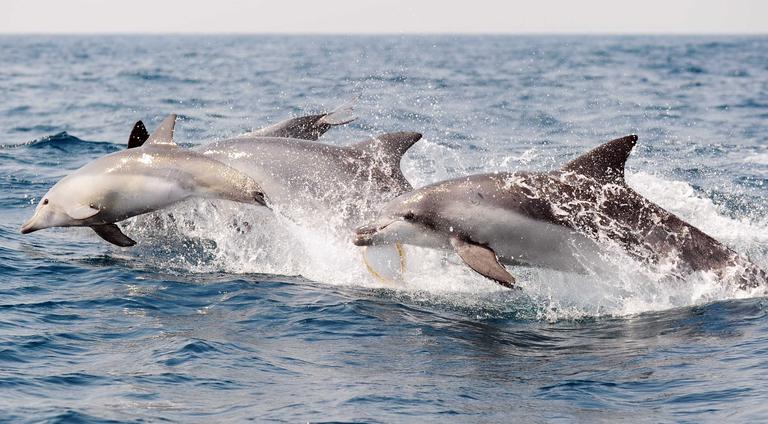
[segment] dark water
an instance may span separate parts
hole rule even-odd
[[[176,139],[192,145],[231,135],[292,115],[330,108],[361,91],[358,122],[327,134],[325,142],[344,144],[382,131],[415,130],[426,134],[402,163],[407,176],[418,186],[451,176],[498,169],[548,169],[602,141],[635,132],[641,140],[628,165],[630,185],[763,266],[768,267],[768,38],[562,37],[89,37],[1,37],[0,53],[0,415],[8,422],[226,422],[233,421],[498,422],[759,422],[768,420],[768,306],[762,294],[730,290],[701,275],[679,283],[656,280],[620,262],[621,278],[602,280],[535,270],[515,269],[523,293],[507,293],[451,263],[435,265],[398,288],[382,287],[367,277],[354,246],[329,241],[321,232],[267,219],[254,210],[237,211],[263,221],[258,238],[248,239],[224,232],[226,217],[215,215],[183,234],[148,234],[135,249],[111,247],[85,230],[49,230],[22,237],[17,231],[46,190],[58,179],[92,159],[123,148],[132,123],[141,118],[152,127],[168,112],[181,114]],[[178,207],[179,214],[207,211],[210,204],[192,202]]]

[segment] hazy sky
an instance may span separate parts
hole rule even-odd
[[[0,32],[9,33],[240,33],[761,33],[768,34],[768,0],[531,0],[527,1],[479,0],[322,0],[306,1],[288,0],[256,1],[234,0],[137,0],[121,1],[87,0],[6,0],[0,14]]]

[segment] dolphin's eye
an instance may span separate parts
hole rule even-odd
[[[414,219],[415,217],[413,212],[409,211],[403,215],[403,219],[407,221],[410,221]]]
[[[42,204],[45,205],[49,204],[49,199],[45,198],[47,199],[44,199]]]

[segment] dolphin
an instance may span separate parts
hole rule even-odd
[[[436,183],[402,195],[390,201],[373,222],[357,228],[353,242],[359,246],[401,243],[433,248],[454,250],[472,270],[506,287],[514,287],[515,279],[502,264],[523,264],[567,271],[583,272],[588,265],[596,263],[610,246],[620,246],[624,252],[648,265],[666,264],[670,273],[678,277],[697,271],[712,272],[722,280],[736,281],[741,289],[768,285],[766,273],[748,260],[700,230],[645,198],[628,186],[624,178],[625,164],[638,138],[633,134],[606,143],[550,172],[522,172],[473,175]]]
[[[194,149],[202,154],[237,169],[250,176],[264,188],[269,204],[279,209],[284,215],[294,219],[313,217],[325,220],[330,216],[338,219],[334,223],[348,230],[368,219],[387,201],[413,188],[402,173],[400,163],[403,156],[423,135],[416,132],[397,132],[384,134],[347,146],[338,146],[291,138],[271,137],[242,137],[210,143]]]
[[[250,138],[271,137],[292,138],[315,141],[332,127],[348,124],[358,118],[354,113],[354,106],[359,98],[355,97],[327,113],[307,115],[287,119],[260,129],[244,133],[236,138]],[[130,135],[127,148],[140,147],[150,136],[141,120],[135,123]]]
[[[134,127],[128,144],[140,144],[126,150],[107,155],[91,162],[59,181],[43,196],[32,217],[20,228],[23,234],[51,227],[90,226],[102,239],[119,246],[132,246],[136,242],[121,232],[115,223],[128,218],[164,208],[190,198],[213,198],[266,206],[261,186],[248,175],[202,154],[178,147],[173,139],[176,115],[172,113],[163,121],[155,132],[142,141],[146,131],[141,124]]]

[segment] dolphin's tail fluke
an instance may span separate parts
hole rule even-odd
[[[304,116],[288,119],[258,130],[253,131],[240,136],[237,138],[268,137],[280,137],[301,139],[315,141],[332,127],[346,124],[357,119],[353,109],[356,104],[359,97],[355,97],[328,113]]]
[[[355,120],[359,117],[354,113],[354,109],[361,95],[357,95],[322,117],[318,121],[319,124],[325,124],[333,126],[346,124]]]

